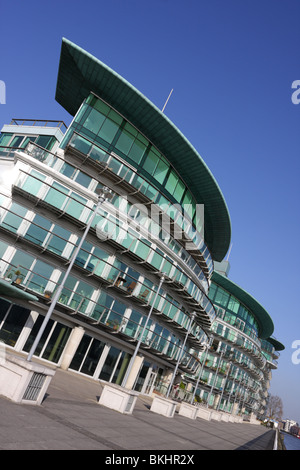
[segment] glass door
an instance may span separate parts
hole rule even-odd
[[[157,376],[157,372],[151,371],[148,381],[147,385],[146,385],[144,393],[147,395],[151,395],[154,388],[154,384]]]

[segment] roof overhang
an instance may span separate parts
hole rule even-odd
[[[243,289],[234,283],[227,277],[215,271],[214,271],[211,280],[223,288],[235,297],[249,309],[254,316],[257,321],[259,329],[259,337],[262,339],[268,339],[268,341],[274,330],[274,325],[272,320],[268,313],[261,305],[256,299]]]
[[[205,213],[204,228],[204,237],[214,260],[221,261],[225,256],[229,248],[231,236],[231,224],[228,209],[222,193],[211,172],[195,149],[171,121],[149,100],[128,82],[115,72],[96,58],[63,37],[60,59],[56,92],[56,100],[74,117],[84,99],[93,92],[113,107],[142,132],[164,155],[175,168],[191,191],[198,204],[203,204]]]
[[[37,297],[24,291],[21,289],[9,283],[8,281],[0,280],[0,297],[4,298],[4,299],[14,303],[17,303],[18,300],[37,301],[38,299]]]
[[[281,351],[285,349],[285,346],[280,342],[276,339],[272,337],[265,340],[267,341],[273,345],[275,349],[275,351]]]

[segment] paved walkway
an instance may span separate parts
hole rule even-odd
[[[58,370],[49,388],[47,395],[41,406],[33,406],[16,404],[4,398],[0,398],[0,450],[98,450],[115,451],[117,455],[123,455],[117,451],[132,450],[152,450],[159,451],[174,450],[187,452],[191,450],[272,450],[276,431],[257,425],[207,421],[200,419],[192,420],[176,414],[173,419],[158,415],[149,410],[152,399],[145,396],[139,397],[132,415],[123,415],[99,405],[97,401],[101,393],[101,386],[97,381],[68,372]]]

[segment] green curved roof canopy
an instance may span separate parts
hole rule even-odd
[[[73,43],[63,38],[61,51],[56,92],[56,99],[70,114],[74,116],[81,104],[91,91],[107,102],[143,133],[164,155],[175,168],[191,191],[199,204],[204,204],[205,214],[205,239],[214,260],[221,261],[225,256],[229,248],[231,235],[231,225],[230,218],[226,203],[219,187],[212,174],[196,150],[170,120],[150,101],[129,83],[119,75],[100,61]]]
[[[249,309],[254,316],[257,321],[259,329],[259,337],[262,339],[266,339],[270,342],[270,337],[273,333],[274,329],[274,325],[272,320],[268,313],[261,305],[258,301],[243,289],[234,283],[226,277],[215,271],[214,270],[211,280],[223,288],[228,292],[234,296]]]
[[[3,298],[12,302],[17,302],[18,299],[22,300],[33,301],[38,301],[37,297],[27,292],[26,292],[10,283],[6,281],[2,280],[0,280],[0,296]]]
[[[273,345],[276,351],[281,351],[285,349],[285,347],[282,343],[275,339],[276,338],[271,337],[266,340],[267,341]]]

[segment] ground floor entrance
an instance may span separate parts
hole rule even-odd
[[[93,333],[82,328],[83,333],[75,348],[67,367],[70,371],[74,371],[91,377],[96,380],[104,381],[121,385],[133,353],[123,349],[112,340],[100,337],[101,331],[98,337]],[[36,312],[0,299],[0,342],[21,352],[28,353],[41,326],[44,317]],[[65,351],[77,326],[50,319],[37,347],[35,352],[35,356],[55,364],[59,367],[64,358]],[[133,389],[144,394],[151,395],[154,389],[159,386],[164,370],[153,361],[144,358],[141,362],[135,378]]]

